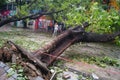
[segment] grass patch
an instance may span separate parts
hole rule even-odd
[[[19,40],[15,40],[15,43],[24,47],[31,50],[35,50],[39,48],[41,46],[36,42],[30,40],[20,39]]]
[[[36,37],[32,37],[35,39],[35,42],[34,40],[30,40],[32,39],[27,37],[32,36],[30,34],[32,33],[28,31],[28,32],[21,30],[23,31],[12,31],[4,32],[0,32],[0,47],[2,47],[4,43],[8,40],[10,40],[21,46],[22,46],[29,50],[35,50],[39,48],[44,44],[40,42],[37,42],[35,38]],[[32,34],[33,36],[35,35],[33,34]],[[28,34],[29,34],[29,35],[28,36]]]
[[[118,59],[105,56],[104,57],[100,57],[85,55],[81,55],[73,53],[69,53],[71,54],[67,54],[70,59],[77,61],[83,61],[91,64],[95,64],[101,67],[111,66],[118,67],[120,68],[120,64]]]

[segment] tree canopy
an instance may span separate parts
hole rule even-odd
[[[0,3],[0,7],[2,7],[5,3],[6,5],[6,0],[1,0]]]
[[[14,21],[22,19],[25,19],[30,17],[32,17],[30,15],[36,16],[32,14],[30,14],[30,12],[31,10],[35,10],[38,12],[36,12],[37,14],[36,15],[42,15],[40,14],[41,12],[43,16],[44,14],[42,13],[48,13],[50,12],[52,14],[48,14],[53,17],[53,19],[59,22],[62,22],[66,24],[66,27],[72,27],[70,26],[80,25],[84,22],[89,22],[91,24],[90,27],[89,29],[88,27],[88,31],[92,31],[102,33],[112,33],[114,31],[118,31],[120,30],[119,25],[120,27],[120,21],[119,23],[120,17],[119,12],[113,8],[110,9],[109,12],[106,10],[105,11],[103,4],[102,6],[102,1],[104,0],[95,0],[97,1],[91,0],[84,0],[86,1],[80,0],[25,0],[30,2],[26,2],[22,0],[19,2],[19,0],[15,0],[17,1],[17,3],[23,3],[25,4],[17,4],[17,14],[13,17]],[[58,11],[57,13],[53,14],[53,13],[57,11]],[[8,0],[3,0],[4,2]],[[28,16],[29,15],[29,17],[25,17]],[[119,0],[118,2],[120,2]],[[8,20],[7,22],[9,22]]]

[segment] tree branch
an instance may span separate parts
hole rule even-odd
[[[22,20],[29,18],[31,18],[35,19],[39,17],[44,15],[48,15],[58,13],[64,10],[58,10],[60,11],[48,12],[49,13],[43,12],[34,14],[26,16],[19,18],[15,17],[15,16],[11,18],[8,18],[5,20],[0,21],[0,27],[1,27],[6,24],[8,23],[17,21]]]
[[[85,32],[87,33],[84,33],[84,35],[83,39],[79,39],[78,41],[85,42],[109,42],[115,40],[116,37],[119,36],[120,36],[120,32],[118,32],[111,34],[100,34],[94,33],[88,32],[90,33]]]

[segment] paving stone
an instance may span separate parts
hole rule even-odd
[[[0,76],[0,80],[7,80],[7,74],[6,73]]]
[[[6,71],[9,73],[13,72],[15,71],[11,68],[10,68]]]
[[[2,62],[0,60],[0,67],[5,67],[6,65]]]
[[[17,76],[17,72],[16,74],[15,71],[11,68],[2,62],[0,62],[0,80],[16,80]],[[11,74],[11,77],[8,78],[7,75],[8,73]]]
[[[17,79],[18,74],[16,72],[15,74],[11,76],[15,79]]]
[[[12,77],[11,77],[6,80],[16,80]]]
[[[4,68],[0,67],[0,76],[4,74],[5,72]]]
[[[11,68],[7,66],[4,67],[5,71],[6,71]]]
[[[35,80],[45,80],[39,76],[34,79]]]

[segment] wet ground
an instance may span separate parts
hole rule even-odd
[[[38,49],[47,43],[53,40],[54,36],[53,38],[50,34],[42,33],[38,31],[37,32],[33,30],[25,29],[26,30],[19,28],[13,28],[9,27],[5,26],[7,27],[2,27],[0,28],[0,32],[2,32],[7,31],[5,32],[11,31],[15,31],[15,34],[11,36],[7,35],[9,36],[3,36],[5,37],[0,36],[0,38],[4,38],[4,40],[10,40],[15,41],[18,45],[22,46],[31,51]],[[111,57],[116,58],[119,60],[120,60],[120,47],[117,46],[111,43],[82,43],[80,44],[81,43],[74,45],[69,48],[65,51],[63,56],[67,56],[68,55],[72,53],[70,52],[72,52],[78,55],[82,55],[95,56],[99,57],[103,56],[107,56]],[[65,62],[64,66],[70,69],[76,70],[77,71],[88,74],[95,76],[96,76],[100,79],[97,80],[120,80],[120,68],[117,68],[109,66],[105,68],[103,68],[93,64],[89,64],[84,62],[74,63],[69,62]],[[2,77],[2,75],[1,73],[5,72],[5,70],[1,72],[0,73]],[[0,70],[0,71],[2,70],[2,66]],[[31,44],[29,43],[31,40]],[[35,42],[35,45],[32,45],[34,44]],[[71,73],[72,75],[74,74],[72,73]],[[69,80],[71,78],[67,79]],[[67,73],[66,71],[65,73]],[[17,33],[18,32],[20,33]],[[24,42],[21,42],[22,41]],[[32,43],[33,41],[33,44]]]

